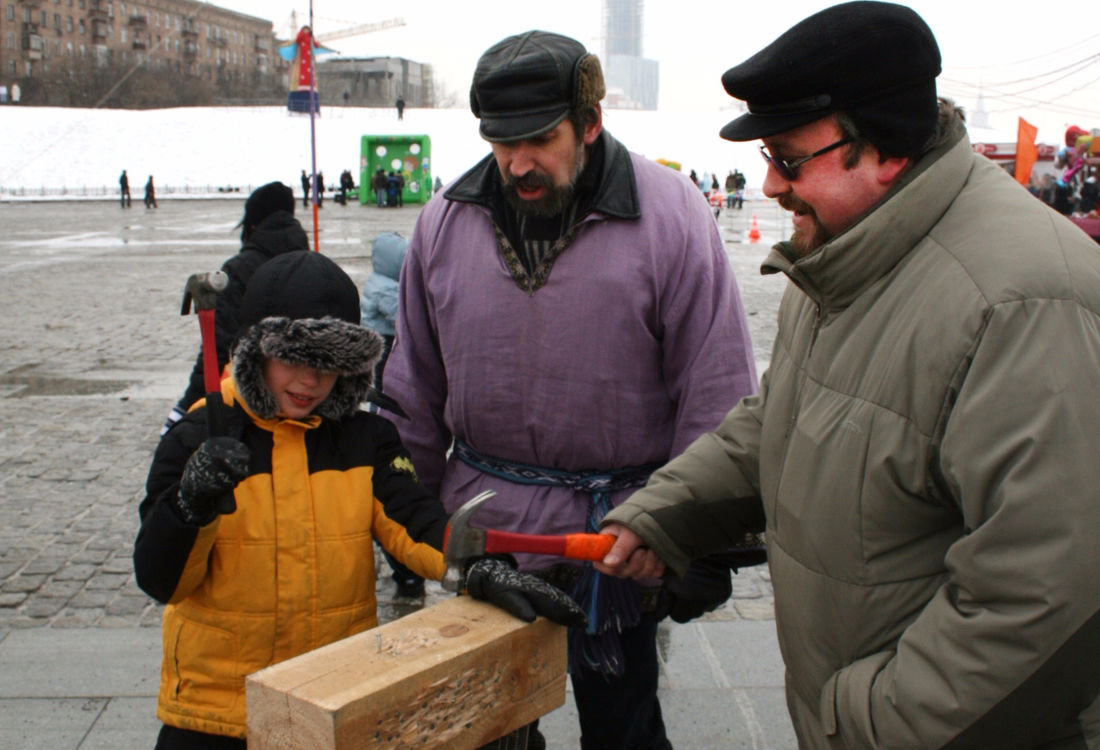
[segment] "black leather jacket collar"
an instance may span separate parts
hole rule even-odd
[[[622,219],[636,219],[640,217],[640,206],[637,187],[630,155],[626,148],[605,129],[600,134],[598,142],[604,151],[598,184],[588,207],[580,213],[579,217],[595,212]],[[445,198],[453,201],[483,205],[489,208],[494,215],[499,215],[503,202],[500,187],[500,173],[492,154],[489,155],[458,179],[444,194]]]

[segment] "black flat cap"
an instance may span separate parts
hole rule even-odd
[[[588,53],[581,43],[568,37],[543,31],[535,30],[508,37],[489,48],[480,58],[475,71],[470,93],[471,110],[480,120],[480,134],[490,142],[508,142],[538,136],[556,127],[568,114],[573,105],[578,64]]]
[[[724,126],[720,135],[730,141],[746,141],[771,136],[814,121],[840,110],[848,114],[865,137],[882,153],[894,156],[914,156],[935,131],[938,109],[935,78],[941,71],[939,48],[929,27],[911,8],[891,3],[860,1],[833,6],[802,20],[748,60],[726,71],[721,80],[729,95],[747,102],[748,112]]]

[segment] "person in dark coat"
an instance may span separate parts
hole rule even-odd
[[[126,208],[131,206],[131,196],[128,177],[126,170],[123,170],[119,178],[121,207]]]
[[[387,175],[383,169],[379,167],[372,177],[370,185],[375,194],[378,207],[385,207],[387,195]]]
[[[257,268],[269,259],[287,252],[311,249],[305,230],[294,216],[295,199],[291,188],[280,182],[273,182],[256,189],[246,201],[244,216],[240,222],[242,247],[238,253],[225,261],[221,268],[229,277],[227,288],[218,295],[215,309],[216,349],[219,372],[224,368],[229,359],[229,349],[239,330],[239,308],[250,278]],[[190,409],[193,403],[205,395],[201,346],[187,387],[182,397],[172,409],[164,426],[164,432]]]
[[[154,183],[152,174],[150,175],[144,187],[145,192],[144,197],[144,203],[146,208],[157,208]]]
[[[399,95],[395,103],[397,111],[398,119],[403,121],[403,113],[406,105],[403,97]]]
[[[355,188],[354,178],[349,170],[344,170],[340,176],[340,187],[337,199],[342,205],[346,205],[348,192]]]
[[[744,197],[744,192],[746,185],[746,179],[743,173],[736,169],[733,176],[734,178],[734,186],[736,202],[736,208],[740,209],[743,207]]]
[[[398,177],[392,170],[387,174],[387,200],[386,205],[389,207],[395,207],[399,205],[400,197],[400,191]]]
[[[303,168],[300,179],[303,191],[303,207],[308,207],[311,192],[310,187],[310,177]]]
[[[317,204],[318,208],[323,206],[323,194],[325,189],[325,185],[322,172],[318,171],[314,176],[314,185],[316,189]]]

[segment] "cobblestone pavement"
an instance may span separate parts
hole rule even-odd
[[[179,315],[183,284],[190,273],[215,269],[239,247],[235,226],[243,211],[243,199],[162,202],[158,210],[129,209],[107,202],[0,204],[0,224],[6,228],[0,242],[0,403],[0,632],[29,628],[115,628],[159,626],[160,610],[135,584],[130,560],[145,476],[163,419],[183,388],[199,343],[197,319]],[[762,203],[722,212],[719,222],[752,327],[758,367],[763,370],[775,331],[775,313],[784,280],[758,275],[759,261],[784,229],[776,206]],[[386,209],[326,203],[319,213],[321,251],[338,260],[359,285],[369,273],[369,240],[380,231],[393,230],[410,236],[420,206]],[[734,596],[726,606],[706,616],[711,620],[773,618],[771,589],[765,568],[752,568],[734,577]],[[407,614],[420,603],[394,599],[392,583],[383,571],[378,579],[382,621]],[[762,240],[754,245],[746,238],[758,214]],[[299,218],[313,237],[311,213],[299,208]],[[428,603],[444,595],[435,583],[429,585]]]

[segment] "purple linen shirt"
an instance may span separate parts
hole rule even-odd
[[[583,531],[590,496],[564,488],[521,485],[481,473],[448,454],[453,437],[462,439],[478,451],[507,460],[572,471],[617,469],[670,460],[701,434],[714,428],[739,399],[754,392],[757,385],[751,342],[736,283],[710,210],[695,185],[671,169],[631,154],[641,218],[626,220],[595,212],[585,218],[571,245],[556,259],[546,285],[528,294],[512,278],[499,251],[488,207],[434,197],[417,220],[401,279],[396,341],[385,371],[386,392],[398,401],[411,418],[393,417],[422,482],[439,496],[450,512],[485,488],[498,492],[475,516],[476,526],[550,535]],[[522,568],[541,568],[555,561],[519,556]],[[614,493],[614,506],[631,494],[629,490]]]

